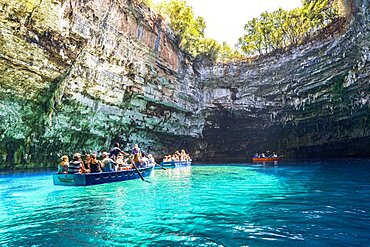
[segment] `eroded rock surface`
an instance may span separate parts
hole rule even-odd
[[[206,161],[245,161],[247,154],[266,149],[276,150],[288,155],[299,157],[349,155],[368,155],[370,146],[369,95],[369,64],[370,60],[369,33],[369,4],[367,0],[353,2],[354,16],[345,33],[341,35],[308,44],[280,57],[265,58],[252,63],[224,64],[211,67],[201,67],[194,71],[193,65],[177,47],[174,36],[162,20],[145,7],[129,0],[94,0],[90,1],[68,0],[0,0],[0,169],[50,166],[63,153],[105,151],[115,140],[125,144],[127,148],[134,143],[139,143],[145,151],[160,155],[181,147],[191,150],[194,158]]]
[[[193,142],[201,136],[204,121],[200,113],[201,101],[201,92],[195,83],[193,69],[174,44],[174,37],[164,24],[151,11],[130,1],[99,0],[91,1],[61,1],[1,0],[0,70],[2,75],[0,81],[1,90],[0,111],[0,164],[10,167],[20,167],[26,164],[47,163],[62,153],[72,153],[76,151],[87,152],[106,150],[115,141],[129,144],[140,143],[144,150],[160,154],[168,152],[175,146],[193,147]]]
[[[280,57],[271,57],[252,63],[225,64],[202,69],[201,74],[201,83],[204,89],[206,122],[204,134],[203,152],[205,160],[228,161],[244,161],[247,155],[266,150],[276,150],[291,157],[307,158],[355,156],[368,156],[370,152],[370,85],[369,80],[370,62],[369,1],[359,2],[351,7],[356,7],[352,21],[344,34],[319,42],[308,44]]]

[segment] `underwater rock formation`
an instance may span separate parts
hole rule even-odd
[[[368,155],[370,150],[369,93],[369,1],[361,0],[353,3],[353,16],[345,33],[293,49],[287,54],[263,58],[253,62],[223,64],[210,67],[196,67],[178,48],[176,39],[163,21],[146,7],[129,0],[94,0],[90,1],[68,0],[0,0],[0,169],[25,168],[51,166],[63,153],[105,151],[117,140],[128,147],[138,142],[145,151],[160,155],[181,147],[188,149],[197,160],[210,161],[244,161],[250,153],[267,149],[275,150],[293,157]]]

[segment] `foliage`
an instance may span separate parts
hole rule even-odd
[[[282,49],[290,45],[297,45],[302,43],[314,34],[314,32],[323,28],[338,18],[338,12],[333,3],[334,0],[303,0],[303,6],[289,11],[285,11],[281,8],[271,13],[265,12],[258,17],[247,22],[244,27],[246,34],[239,38],[238,46],[243,53],[247,55],[265,54],[278,49]]]
[[[246,33],[240,38],[236,48],[232,48],[225,42],[221,45],[214,40],[205,37],[204,32],[206,25],[205,20],[201,17],[196,17],[192,7],[186,4],[186,0],[169,0],[163,1],[156,5],[150,0],[135,0],[145,4],[161,15],[168,17],[170,26],[178,38],[180,48],[184,49],[193,59],[211,61],[211,62],[241,60],[246,56],[261,55],[274,51],[283,49],[291,45],[299,45],[314,35],[317,31],[322,29],[337,19],[339,15],[337,10],[334,6],[334,0],[302,0],[302,7],[287,11],[280,9],[270,13],[264,12],[257,18],[252,19],[245,24],[244,29]]]
[[[219,61],[227,62],[231,61],[235,61],[242,60],[244,57],[244,55],[239,52],[239,51],[235,49],[230,47],[226,42],[223,42],[220,48],[217,59]]]

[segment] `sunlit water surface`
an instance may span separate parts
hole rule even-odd
[[[146,246],[230,246],[370,246],[370,161],[362,160],[341,161],[259,165],[248,164],[215,166],[207,165],[168,170],[158,170],[148,179],[152,183],[146,183],[138,180],[84,187],[73,187],[53,186],[51,172],[14,173],[0,174],[0,246],[129,246],[133,245]]]

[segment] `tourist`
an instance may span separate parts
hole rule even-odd
[[[81,154],[79,153],[75,153],[71,162],[69,162],[68,167],[68,173],[84,173],[85,169],[84,168],[83,162],[81,158]]]
[[[142,156],[141,163],[142,167],[148,167],[149,160],[142,151]]]
[[[123,159],[123,155],[122,154],[118,154],[116,161],[116,171],[121,171],[121,168],[124,166],[125,162]]]
[[[148,158],[148,165],[149,167],[157,165],[156,164],[156,163],[154,158],[151,153],[150,155],[149,153]]]
[[[185,161],[187,156],[187,155],[184,149],[182,149],[180,155],[180,159],[181,161]]]
[[[135,165],[140,167],[142,163],[141,158],[142,160],[142,156],[141,151],[138,145],[139,144],[135,144],[133,149],[132,152],[133,155],[132,160],[133,164],[135,164]]]
[[[69,160],[68,156],[65,155],[61,157],[61,162],[58,166],[58,172],[56,173],[60,174],[64,174],[69,172],[68,171]]]
[[[163,162],[170,162],[171,160],[171,155],[166,155],[163,160]]]
[[[102,167],[104,172],[107,172],[114,171],[114,167],[115,163],[113,159],[109,158],[109,153],[105,152],[103,152],[102,157],[103,158],[102,163]]]
[[[128,164],[127,160],[128,162],[128,158],[127,157],[124,161],[123,166],[121,169],[122,170],[128,170],[132,169],[131,164]]]
[[[90,172],[90,167],[89,167],[91,159],[91,155],[90,154],[86,154],[85,157],[84,167],[86,172],[86,173]]]
[[[98,159],[97,161],[97,157],[96,153],[95,153],[91,155],[91,158],[89,166],[90,168],[91,173],[98,173],[102,172],[101,165],[101,163]]]
[[[191,161],[191,159],[190,154],[187,154],[187,161]]]
[[[114,148],[110,150],[110,152],[109,157],[114,160],[116,159],[118,154],[122,154],[128,156],[129,154],[120,149],[120,145],[117,141],[114,145]]]

